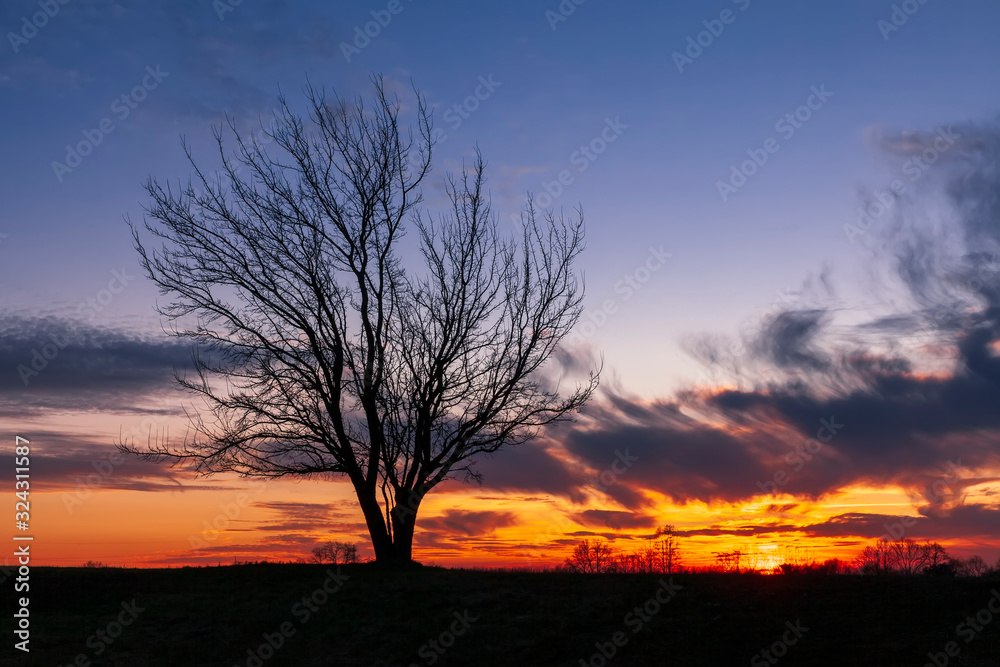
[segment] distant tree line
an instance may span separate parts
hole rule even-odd
[[[873,575],[919,575],[983,577],[1000,575],[1000,558],[992,568],[981,556],[976,555],[964,560],[950,556],[942,545],[935,542],[919,543],[909,538],[889,540],[881,537],[874,545],[865,547],[855,562],[856,568],[860,574]]]
[[[574,549],[571,556],[565,560],[561,570],[570,572],[589,573],[661,573],[670,574],[679,571],[681,558],[677,536],[672,525],[665,525],[657,530],[643,545],[630,552],[619,552],[605,539],[583,539]]]
[[[763,555],[755,549],[740,549],[714,553],[715,565],[686,569],[722,573],[747,573],[768,571],[778,574],[853,574],[883,576],[897,575],[908,576],[924,575],[933,576],[1000,577],[1000,558],[992,567],[979,555],[963,559],[952,557],[942,545],[936,542],[919,543],[909,538],[888,540],[882,537],[874,545],[866,546],[853,562],[832,558],[821,562],[792,559],[773,567],[763,568],[759,565]],[[607,539],[581,539],[559,570],[584,573],[674,573],[682,570],[678,537],[672,525],[660,529],[641,546],[631,552],[619,552]]]

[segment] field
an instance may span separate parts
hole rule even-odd
[[[931,664],[928,652],[938,654],[938,665],[1000,665],[1000,618],[988,608],[1000,609],[1000,581],[922,577],[878,579],[849,576],[783,576],[692,574],[664,578],[653,575],[588,575],[420,568],[389,572],[365,565],[336,568],[314,565],[260,564],[180,569],[34,568],[31,581],[31,657],[13,657],[11,615],[4,612],[2,663],[16,665],[320,666],[326,665],[603,665],[602,648],[614,665],[914,665]]]

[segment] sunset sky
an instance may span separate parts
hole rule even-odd
[[[688,564],[709,564],[715,551],[752,550],[767,567],[788,558],[847,558],[889,530],[994,562],[1000,554],[1000,45],[996,37],[1000,6],[989,0],[906,2],[909,13],[887,1],[659,3],[594,0],[479,2],[69,1],[33,27],[40,3],[17,0],[0,8],[0,318],[0,446],[12,495],[14,436],[32,441],[32,516],[36,563],[156,566],[306,557],[317,539],[355,542],[370,557],[367,531],[348,484],[334,480],[257,481],[211,477],[122,457],[113,446],[119,438],[182,440],[197,402],[173,387],[173,373],[190,365],[190,349],[163,333],[156,289],[141,272],[125,218],[142,221],[145,179],[187,179],[181,136],[211,169],[211,128],[231,116],[241,129],[269,123],[279,90],[301,111],[306,80],[348,99],[370,93],[372,73],[380,73],[412,113],[412,82],[433,106],[438,145],[424,205],[432,213],[444,205],[443,178],[482,150],[494,206],[506,226],[531,192],[540,206],[586,212],[588,245],[579,263],[587,285],[586,312],[552,367],[571,376],[604,361],[601,390],[576,421],[545,432],[535,441],[479,461],[483,485],[450,480],[420,507],[414,557],[438,565],[546,566],[559,563],[582,537],[603,536],[629,551],[665,523],[676,526]]]

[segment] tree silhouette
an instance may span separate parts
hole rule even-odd
[[[741,573],[741,560],[744,560],[745,553],[737,549],[731,552],[722,552],[714,553],[716,563],[720,571],[727,573]]]
[[[986,575],[990,569],[985,560],[980,555],[975,555],[964,561],[964,571],[967,576],[976,577],[981,577]]]
[[[605,540],[595,540],[583,539],[574,549],[573,553],[565,562],[566,569],[582,573],[600,573],[612,571],[617,569],[615,552],[611,545]]]
[[[889,574],[894,571],[894,563],[892,555],[891,541],[884,538],[880,538],[876,542],[874,546],[866,546],[858,557],[857,564],[859,571],[863,574],[880,576]]]
[[[657,571],[669,574],[673,573],[680,560],[680,553],[679,540],[675,532],[675,527],[669,523],[657,529],[654,542],[655,556],[657,567]]]
[[[895,572],[905,575],[910,576],[922,573],[927,564],[930,553],[926,546],[922,546],[910,538],[901,538],[890,543],[890,558]]]
[[[145,187],[151,199],[143,226],[130,224],[143,269],[171,301],[157,310],[173,324],[173,334],[197,344],[194,377],[178,376],[180,385],[205,400],[212,419],[192,417],[192,435],[179,444],[157,443],[141,448],[122,441],[120,448],[154,461],[187,462],[203,474],[229,472],[258,477],[345,475],[353,486],[378,562],[411,562],[413,533],[420,502],[431,489],[459,472],[478,480],[476,457],[532,439],[539,429],[578,410],[596,389],[599,369],[566,395],[541,368],[581,315],[582,285],[572,267],[583,246],[583,216],[538,215],[529,199],[518,236],[502,235],[485,189],[484,159],[446,183],[450,212],[435,219],[420,211],[420,186],[432,167],[432,118],[418,92],[415,127],[400,128],[400,104],[375,77],[373,102],[332,100],[310,85],[308,119],[296,115],[282,96],[275,125],[258,135],[242,136],[230,119],[236,149],[227,153],[221,128],[214,131],[224,178],[208,178],[183,145],[197,178],[176,190],[150,179]],[[407,219],[416,227],[420,247],[408,254],[399,244]],[[407,272],[407,259],[422,257],[422,273]],[[142,238],[143,228],[163,245],[152,250]]]
[[[311,550],[311,560],[316,563],[323,564],[353,564],[358,562],[357,546],[353,544],[338,542],[331,542],[327,541],[319,544]]]

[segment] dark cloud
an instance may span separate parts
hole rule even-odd
[[[826,312],[821,310],[792,310],[780,313],[771,319],[758,342],[758,352],[768,358],[779,367],[796,369],[805,368],[812,370],[825,371],[830,363],[814,344],[828,316]]]
[[[602,401],[586,408],[587,426],[566,431],[560,435],[566,450],[592,469],[615,473],[613,483],[599,486],[609,496],[632,510],[649,506],[652,502],[641,492],[646,489],[655,490],[679,502],[692,499],[733,501],[752,494],[754,481],[769,476],[769,470],[762,459],[761,452],[773,450],[777,444],[763,432],[731,433],[685,415],[679,403],[648,403],[605,391]]]
[[[589,526],[602,526],[616,530],[625,529],[649,528],[656,524],[657,518],[631,512],[607,510],[587,510],[574,515],[575,520],[582,525]]]
[[[32,480],[32,488],[40,491],[61,492],[70,496],[67,507],[71,508],[86,500],[91,493],[104,490],[125,490],[180,493],[195,490],[215,490],[231,488],[217,483],[205,484],[184,470],[156,464],[120,453],[114,446],[117,436],[103,440],[92,437],[33,429],[30,433]],[[141,437],[150,432],[155,436],[165,434],[164,425],[150,418],[146,423],[123,429],[123,436]],[[4,447],[4,452],[13,455],[10,447]]]
[[[1000,124],[960,126],[943,133],[958,136],[952,150],[941,152],[944,140],[939,132],[884,138],[882,145],[899,158],[900,178],[913,171],[912,159],[937,145],[938,159],[906,184],[887,212],[861,234],[875,264],[887,270],[873,273],[872,295],[885,298],[880,311],[865,319],[866,311],[836,301],[828,268],[773,306],[734,340],[703,335],[688,342],[687,349],[735,389],[680,391],[673,400],[642,401],[608,388],[585,411],[582,423],[550,432],[572,458],[558,463],[578,476],[577,464],[590,472],[610,469],[618,453],[627,452],[636,462],[615,474],[611,484],[591,485],[630,510],[642,510],[656,491],[676,501],[735,501],[772,491],[814,498],[857,484],[901,486],[912,494],[916,503],[937,511],[957,511],[969,486],[993,479],[1000,464],[1000,303]],[[541,490],[561,490],[574,481],[564,478],[560,484],[541,481]]]
[[[917,516],[904,516],[854,512],[837,515],[819,523],[803,525],[775,522],[742,526],[714,525],[703,528],[674,531],[679,537],[710,536],[748,537],[794,533],[816,538],[858,538],[861,542],[886,536],[896,539],[905,537],[920,541],[933,540],[992,538],[1000,531],[1000,509],[981,505],[963,505],[948,510],[940,511],[929,511]],[[856,541],[843,542],[849,546],[856,545]]]
[[[143,404],[142,399],[162,393],[172,385],[174,373],[191,367],[191,345],[163,335],[157,337],[143,336],[126,331],[104,328],[74,320],[56,317],[33,317],[4,313],[0,322],[0,410],[13,417],[48,410],[92,410],[149,412],[165,414],[171,412],[161,404]]]
[[[810,537],[837,537],[854,536],[871,539],[888,535],[895,538],[904,537],[919,540],[993,538],[1000,532],[1000,509],[979,505],[969,504],[942,511],[932,510],[906,520],[899,516],[861,513],[850,513],[837,516],[822,523],[805,526],[799,529]]]
[[[470,511],[458,509],[449,509],[441,516],[421,518],[418,524],[419,529],[424,532],[436,533],[440,538],[457,536],[470,537],[481,536],[491,532],[498,528],[513,525],[516,521],[515,514],[508,512],[482,511]]]
[[[532,442],[503,450],[498,456],[486,456],[476,461],[475,468],[483,477],[483,486],[496,491],[523,492],[534,493],[543,492],[566,497],[576,502],[583,502],[586,498],[583,489],[587,482],[583,474],[565,462],[552,455],[545,446],[537,442]]]
[[[765,508],[765,512],[770,513],[784,513],[789,512],[793,510],[800,505],[797,503],[789,503],[785,504],[770,504]]]
[[[802,531],[802,528],[791,524],[775,523],[738,527],[713,525],[705,528],[675,531],[676,535],[680,537],[707,536],[729,536],[750,537],[759,535],[794,532]]]
[[[259,523],[254,530],[277,532],[302,531],[307,532],[341,530],[345,528],[365,531],[365,524],[356,520],[360,512],[352,505],[294,502],[254,502],[254,507],[265,509],[278,516],[277,518]]]

